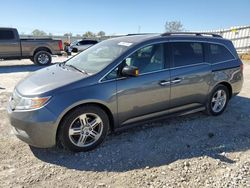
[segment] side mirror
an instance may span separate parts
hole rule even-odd
[[[139,74],[139,69],[137,67],[133,66],[125,66],[122,70],[122,75],[127,77],[131,77],[129,76],[133,77],[137,77]]]

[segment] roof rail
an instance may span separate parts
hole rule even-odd
[[[166,32],[162,34],[161,35],[161,36],[165,36],[176,35],[193,35],[198,36],[209,35],[213,37],[217,37],[222,38],[222,36],[214,33],[210,33],[202,32],[204,33],[200,32]]]
[[[126,36],[130,36],[139,35],[144,35],[157,34],[157,33],[129,33],[131,34],[127,34]],[[158,33],[158,34],[159,34],[160,33]]]

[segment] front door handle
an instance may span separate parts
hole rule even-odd
[[[175,78],[175,79],[171,81],[171,83],[176,84],[176,83],[180,83],[182,79],[180,78]]]
[[[158,83],[162,86],[164,86],[168,85],[172,82],[169,81],[163,80]]]

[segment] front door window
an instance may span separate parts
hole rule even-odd
[[[125,59],[125,66],[134,66],[138,68],[139,70],[139,74],[142,74],[160,70],[163,69],[164,69],[164,59],[163,48],[164,50],[163,44],[157,44],[155,45],[151,45],[140,49]]]

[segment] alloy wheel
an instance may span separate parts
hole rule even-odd
[[[38,57],[38,59],[39,63],[44,65],[48,63],[49,61],[49,56],[46,54],[40,54]]]
[[[85,147],[89,146],[93,144],[99,139],[102,134],[103,128],[103,122],[101,118],[96,114],[90,113],[84,113],[76,118],[71,124],[69,128],[69,138],[71,142],[75,145],[79,147]]]
[[[213,111],[217,113],[221,111],[222,111],[226,104],[227,99],[227,95],[225,91],[221,89],[216,92],[214,94],[212,98],[211,105]]]

